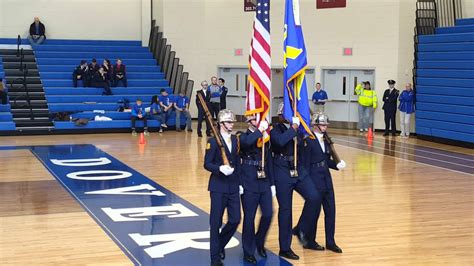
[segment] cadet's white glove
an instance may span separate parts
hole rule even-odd
[[[346,166],[346,165],[345,161],[341,160],[337,165],[336,167],[340,170],[344,169]]]
[[[296,125],[300,126],[300,119],[297,117],[292,117],[292,124],[296,124]]]
[[[244,189],[240,184],[239,186],[239,193],[240,195],[244,194]]]
[[[268,125],[269,126],[267,121],[266,120],[262,120],[260,123],[258,130],[262,132],[268,129]]]
[[[222,173],[227,176],[231,175],[234,171],[234,168],[233,168],[228,165],[222,165],[219,167],[219,171]]]
[[[276,189],[275,185],[273,185],[269,188],[271,188],[271,192],[273,198],[274,197],[276,196]]]

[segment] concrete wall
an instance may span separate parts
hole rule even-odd
[[[300,11],[308,55],[308,64],[316,69],[316,81],[320,81],[321,67],[361,68],[359,67],[375,68],[376,77],[375,88],[380,95],[387,87],[386,80],[391,79],[398,80],[401,89],[402,84],[412,80],[413,36],[415,5],[416,0],[361,0],[347,1],[347,8],[316,10],[314,0],[300,0]],[[243,12],[243,1],[225,0],[156,0],[154,5],[161,7],[154,13],[160,27],[164,31],[164,35],[172,45],[185,68],[195,82],[195,89],[199,87],[199,82],[216,74],[219,65],[244,67],[247,65],[252,23],[254,18],[254,12]],[[272,65],[277,67],[283,65],[282,41],[283,36],[284,0],[271,0]],[[383,111],[378,107],[375,117],[376,128],[383,128]],[[342,47],[353,47],[353,56],[342,56]],[[244,56],[233,56],[234,48],[243,48]]]
[[[34,16],[40,17],[41,21],[45,24],[48,38],[63,39],[80,39],[143,40],[147,44],[150,26],[150,0],[102,0],[98,1],[90,0],[0,0],[0,37],[15,37],[19,34],[24,37],[27,37],[29,26],[33,21]]]

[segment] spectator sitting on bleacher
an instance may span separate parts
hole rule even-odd
[[[147,123],[147,120],[145,108],[143,107],[141,99],[137,99],[135,104],[132,106],[131,113],[132,134],[134,136],[138,135],[137,134],[135,129],[136,121],[137,120],[142,120],[144,124],[144,133],[145,135],[149,135]]]
[[[191,116],[189,110],[190,101],[188,97],[186,96],[185,95],[183,91],[180,91],[179,94],[174,103],[174,107],[176,111],[176,130],[180,132],[181,130],[182,132],[180,125],[180,119],[181,113],[184,113],[186,117],[186,125],[187,131],[192,132],[191,123]]]
[[[113,79],[113,87],[117,87],[119,82],[121,80],[125,88],[126,87],[127,87],[126,67],[123,63],[122,65],[122,59],[117,59],[117,61],[114,67],[113,68],[113,74],[114,72]]]
[[[74,87],[77,87],[77,81],[82,79],[83,87],[85,87],[89,85],[89,81],[87,79],[89,78],[88,69],[88,65],[86,60],[81,60],[80,65],[79,65],[74,69],[73,74],[73,83]]]
[[[154,95],[152,98],[151,102],[150,111],[151,116],[160,123],[159,133],[162,133],[163,131],[163,125],[167,126],[165,124],[166,121],[164,116],[164,112],[162,112],[158,97],[157,95]]]
[[[104,70],[106,74],[107,81],[110,87],[112,85],[113,73],[113,67],[108,59],[104,59],[103,63],[101,67],[105,69]]]
[[[41,23],[38,17],[34,17],[34,21],[30,26],[28,39],[31,45],[40,45],[46,39],[45,32],[45,27],[43,23]]]
[[[93,87],[103,88],[104,89],[104,93],[103,91],[102,95],[112,95],[112,93],[109,85],[107,80],[106,73],[104,69],[105,68],[100,67],[98,72],[95,72],[92,77]]]
[[[162,110],[165,123],[164,122],[162,126],[165,128],[167,128],[166,122],[171,114],[173,105],[171,102],[167,92],[166,89],[161,89],[159,99],[160,102],[159,103],[161,107]]]
[[[3,79],[1,77],[0,80],[0,96],[1,104],[5,104],[4,105],[8,103],[8,98],[7,88],[5,84]]]
[[[88,71],[88,78],[89,84],[85,86],[92,87],[93,87],[93,78],[96,73],[99,69],[100,67],[97,63],[96,59],[94,57],[91,61],[91,64],[89,64]]]

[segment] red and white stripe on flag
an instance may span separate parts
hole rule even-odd
[[[249,62],[249,69],[250,73],[247,91],[246,108],[246,115],[255,115],[259,124],[261,120],[266,120],[270,123],[270,102],[271,80],[271,51],[270,32],[269,25],[270,23],[269,0],[259,0],[257,4],[256,16],[253,25],[253,31],[250,49]],[[269,140],[269,130],[266,131],[263,138],[265,142]]]

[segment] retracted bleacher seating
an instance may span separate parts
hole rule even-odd
[[[0,131],[14,131],[16,127],[15,128],[15,124],[13,121],[10,106],[9,104],[2,104],[0,100]],[[0,57],[0,77],[2,80],[5,76],[5,74],[3,66],[3,61],[1,55]]]
[[[419,36],[416,89],[417,89],[416,118],[416,134],[459,141],[474,143],[474,19],[458,19],[455,27],[436,28],[436,34]]]
[[[91,119],[87,125],[79,128],[95,129],[130,128],[130,112],[117,112],[119,100],[128,99],[132,105],[138,97],[142,100],[145,106],[149,106],[152,96],[160,94],[160,90],[164,88],[171,94],[172,90],[152,55],[146,47],[142,47],[140,41],[97,41],[75,40],[47,40],[44,45],[35,47],[35,53],[41,78],[49,107],[50,113],[66,112],[73,113],[72,118],[84,118]],[[114,64],[117,58],[121,58],[126,67],[128,83],[126,89],[120,82],[119,87],[112,88],[113,96],[102,96],[103,88],[82,88],[82,81],[79,81],[77,89],[73,87],[72,78],[72,72],[81,60],[87,60],[89,64],[92,58],[96,58],[99,65],[107,58]],[[78,128],[72,121],[54,121],[55,129],[65,130]],[[102,115],[111,118],[113,121],[91,121],[97,115]],[[175,126],[175,117],[174,112],[169,118],[166,123],[171,126]],[[149,127],[160,127],[159,122],[149,118]],[[106,112],[102,114],[94,113],[93,110],[102,110]],[[142,121],[137,121],[137,127],[142,127]],[[185,119],[183,115],[181,124],[185,125]],[[170,98],[175,97],[170,94]]]

